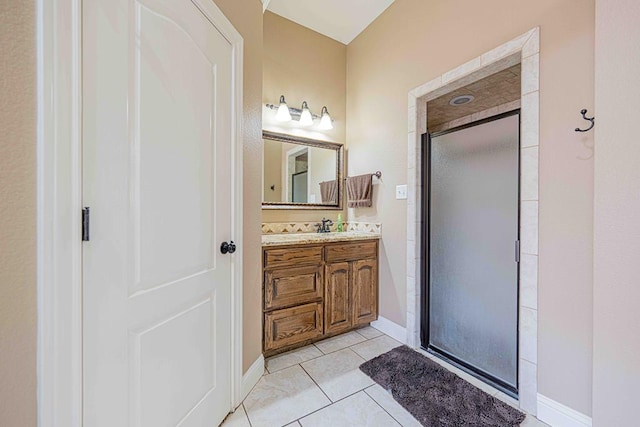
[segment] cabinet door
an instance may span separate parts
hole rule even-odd
[[[322,323],[322,304],[318,302],[270,312],[265,314],[264,347],[265,351],[273,350],[304,341],[314,339],[322,335],[323,328]]]
[[[354,325],[365,324],[377,319],[378,309],[378,283],[377,260],[373,259],[352,262],[352,302],[353,316],[352,320]]]
[[[350,281],[351,271],[349,262],[333,263],[326,265],[326,271],[325,275],[326,279],[325,290],[325,333],[332,333],[348,329],[352,326],[352,312],[351,308]]]
[[[322,299],[323,295],[323,270],[322,266],[308,266],[306,267],[277,269],[265,271],[265,276],[264,309],[268,310],[306,303]]]

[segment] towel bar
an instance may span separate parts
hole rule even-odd
[[[382,172],[380,171],[376,171],[376,172],[371,174],[372,176],[376,176],[379,180],[381,178],[382,174]],[[350,177],[346,177],[346,178],[343,179],[345,180],[349,178]]]

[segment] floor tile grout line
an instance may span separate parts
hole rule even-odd
[[[323,355],[331,354],[341,350],[345,348],[349,348],[362,343],[366,341],[370,341],[381,337],[382,336],[387,336],[393,339],[393,338],[382,332],[378,330],[380,334],[374,337],[370,338],[365,337],[365,336],[358,332],[360,330],[356,329],[348,332],[355,332],[365,340],[340,349],[336,350],[326,353],[320,349],[317,344],[326,340],[323,340],[309,344],[309,346],[315,347]],[[335,336],[327,339],[328,340],[334,338],[342,336],[340,334]],[[289,350],[293,352],[300,349],[305,347],[300,347],[299,349]],[[288,353],[286,352],[279,355],[271,356],[276,357]],[[322,356],[318,356],[308,360],[312,360]],[[374,327],[368,326],[374,329]],[[272,374],[273,372],[268,371]],[[359,328],[362,329],[366,328]]]
[[[345,347],[338,350],[332,351],[334,352],[327,353],[321,352],[323,351],[319,349],[317,350],[321,353],[320,356],[316,356],[306,360],[304,360],[306,361],[295,363],[300,365],[307,362],[332,354],[350,347]],[[283,368],[273,372],[268,371],[269,373],[270,374],[282,371],[283,370],[296,365],[294,363],[293,365]],[[314,343],[310,345],[312,345],[317,348]],[[266,364],[265,365],[265,369],[267,369]],[[353,344],[356,345],[358,344]]]
[[[329,407],[335,403],[328,397],[324,391],[315,380],[304,368],[299,362],[289,367],[282,369],[283,370],[291,368],[298,365],[303,371],[312,381],[329,401],[329,404],[325,405],[318,409],[306,414],[302,417],[293,420],[282,426],[288,425],[297,421],[300,425],[299,420],[320,410]],[[248,411],[245,411],[248,420],[251,426],[251,423],[248,415]],[[242,404],[244,408],[244,400]],[[275,372],[280,372],[279,370]]]
[[[300,362],[300,366],[304,371],[312,380],[316,385],[323,393],[331,403],[330,404],[309,413],[297,419],[296,421],[300,422],[301,419],[321,410],[331,406],[339,402],[364,390],[369,387],[373,386],[374,384],[358,390],[344,397],[334,401],[326,394],[322,388],[316,381],[311,374],[307,372]],[[356,355],[363,359],[362,356],[358,355],[355,351],[352,350]],[[309,362],[306,361],[302,363]]]
[[[360,342],[328,353],[324,353],[321,349],[317,347],[316,343],[312,343],[309,345],[314,347],[322,354],[299,363],[298,364],[302,363],[319,358],[326,355],[331,354],[344,349],[349,348],[362,343],[378,338],[383,335],[385,335],[384,333],[380,333],[382,334],[373,338],[367,338],[363,336],[365,340]],[[272,374],[288,368],[288,367],[277,370],[272,372],[268,370],[267,366],[268,358],[265,362],[265,370],[267,370],[268,374]],[[291,350],[292,352],[301,349],[306,347],[300,347],[299,349]],[[271,357],[276,357],[280,355],[276,355]],[[357,332],[356,330],[352,332]],[[285,352],[281,354],[286,354]],[[290,365],[293,366],[295,365]]]
[[[366,359],[359,353],[352,348],[368,341],[372,341],[379,338],[384,336],[388,337],[397,342],[400,342],[383,333],[380,335],[369,339],[367,338],[363,341],[353,344],[349,346],[345,347],[326,353],[319,349],[314,343],[310,344],[318,349],[321,354],[320,356],[313,357],[302,362],[296,363],[299,364],[306,363],[306,362],[314,360],[328,355],[333,354],[346,349],[351,349],[355,353],[366,361],[371,359]],[[278,372],[291,367],[296,365],[295,364],[272,372],[267,369],[265,363],[265,369],[271,374]]]
[[[369,338],[365,336],[361,333],[360,334],[359,330],[355,330],[354,332],[356,332],[364,338],[366,339],[364,340],[370,340],[378,337],[385,334],[379,331],[377,332],[380,332],[380,335],[374,336],[376,337]],[[374,329],[376,328],[370,327]],[[365,328],[360,328],[363,329]]]
[[[310,373],[306,371],[306,369],[301,365],[303,364],[299,364],[299,365],[301,368],[309,377],[313,382],[327,398],[329,401],[333,403],[332,399],[330,398],[322,388],[316,381]]]
[[[319,350],[319,349],[317,350],[321,353],[320,356],[316,356],[306,360],[302,362],[298,362],[289,366],[282,368],[272,372],[269,373],[271,374],[276,373],[289,368],[296,365],[297,364],[305,363],[309,361],[317,359],[326,355]],[[316,345],[312,344],[310,345],[314,346]],[[294,351],[296,350],[291,350]]]
[[[360,392],[364,392],[368,396],[379,406],[381,406],[364,390],[375,385],[375,383],[373,384],[358,390],[334,402],[325,392],[312,376],[305,370],[302,364],[342,350],[349,349],[357,356],[364,360],[364,364],[367,360],[350,347],[352,347],[387,335],[383,333],[373,338],[368,338],[359,333],[357,334],[365,339],[362,341],[329,353],[324,353],[321,349],[317,347],[315,343],[309,344],[316,348],[322,354],[307,360],[273,372],[269,371],[266,361],[264,368],[267,374],[262,376],[272,375],[276,373],[292,367],[298,364],[300,367],[327,398],[330,403],[297,419],[290,422],[289,424],[297,422],[301,425],[300,420],[314,413],[331,406],[343,400]],[[249,418],[248,412],[244,406],[244,399],[241,404],[245,413],[248,423],[252,426],[251,422]],[[247,395],[248,396],[257,385],[257,383]],[[398,421],[389,414],[397,423]],[[382,409],[388,413],[383,407]],[[352,331],[357,333],[357,330]]]
[[[379,403],[378,403],[376,399],[368,393],[367,394],[367,389],[370,388],[374,387],[376,385],[380,385],[376,382],[375,384],[371,386],[364,389],[363,392],[377,405],[395,421],[402,427],[404,427],[402,423],[397,419]]]
[[[376,338],[374,338],[370,339],[366,338],[359,334],[358,335],[360,336],[365,339],[364,340],[357,343],[349,345],[345,347],[326,353],[318,347],[317,346],[315,342],[314,345],[325,355],[331,354],[344,349],[347,348],[349,348],[356,345],[361,344],[367,341],[369,341]]]
[[[330,405],[327,405],[323,407],[313,411],[303,416],[292,422],[296,421],[300,423],[300,420],[309,416],[324,409],[328,408],[335,405],[340,402],[361,392],[364,392],[366,388],[372,387],[374,384],[361,389],[360,389],[331,403]]]
[[[320,350],[323,354],[323,356],[329,355],[345,349],[348,348],[352,347],[351,346],[359,344],[358,342],[357,344],[353,344],[350,346],[343,347],[332,351],[328,352],[325,353],[324,351]],[[359,343],[366,342],[364,341],[363,341]]]
[[[384,336],[388,337],[402,345],[403,344],[393,338],[383,333],[382,334],[372,338],[365,338],[365,340],[348,346],[343,348],[326,353],[325,353],[321,350],[318,348],[323,354],[323,355],[327,355],[332,354],[345,349],[347,348],[351,348],[364,343],[368,341],[372,341],[379,338]],[[358,353],[354,350],[355,353],[359,355],[359,353]]]
[[[250,427],[252,427],[252,424],[249,417],[248,412],[244,406],[244,401],[243,401],[240,406],[241,406],[245,414],[245,416]]]
[[[299,425],[302,425],[300,421],[301,419],[321,410],[329,407],[336,403],[332,401],[320,386],[316,382],[306,370],[300,365],[307,375],[311,378],[314,383],[321,391],[327,398],[330,403],[309,413],[308,413],[301,417],[291,422],[298,422]]]
[[[283,371],[286,369],[292,368],[298,365],[303,371],[305,373],[327,398],[330,403],[317,410],[322,409],[332,405],[333,404],[332,400],[328,397],[324,391],[310,374],[304,369],[300,363],[297,363],[281,370],[275,372],[275,373]],[[245,412],[246,417],[251,427],[253,427],[249,417],[248,412],[244,406],[244,402],[251,392],[249,392],[241,404],[242,407]],[[297,421],[301,418],[299,418],[287,423],[287,425]],[[257,386],[257,383],[255,384],[251,391]],[[310,413],[306,415],[305,416],[309,415]],[[312,413],[317,411],[313,411]],[[266,370],[266,365],[265,368]],[[268,374],[271,375],[273,374]]]

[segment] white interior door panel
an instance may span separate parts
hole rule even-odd
[[[231,408],[230,362],[231,288],[231,255],[220,254],[220,242],[231,239],[232,194],[233,74],[233,47],[196,5],[186,0],[84,0],[83,9],[83,204],[91,207],[91,240],[83,245],[84,320],[84,422],[86,426],[141,426],[148,427],[217,425]]]

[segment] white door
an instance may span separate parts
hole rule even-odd
[[[83,204],[90,207],[90,241],[83,243],[84,316],[83,347],[84,373],[84,426],[106,426],[214,426],[221,421],[231,408],[230,366],[231,284],[231,254],[221,254],[220,243],[231,240],[231,215],[233,108],[232,47],[200,9],[190,0],[83,0]]]

